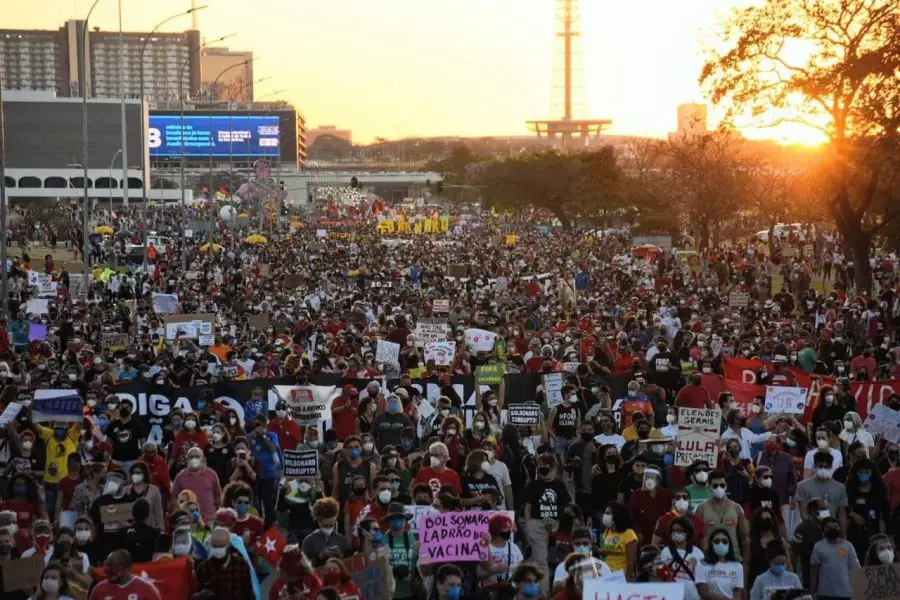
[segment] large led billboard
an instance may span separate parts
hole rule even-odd
[[[177,114],[149,115],[148,140],[149,156],[160,158],[176,158],[183,154],[188,157],[278,157],[280,149],[280,119],[278,115],[198,115],[194,113],[183,117]]]

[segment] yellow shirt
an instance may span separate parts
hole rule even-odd
[[[612,571],[624,571],[627,565],[627,558],[626,549],[628,544],[632,542],[637,542],[637,535],[633,529],[629,529],[621,533],[616,533],[609,531],[604,532],[601,540],[600,549],[604,556],[604,560]]]
[[[46,449],[46,464],[44,472],[44,482],[55,484],[68,476],[67,465],[68,456],[76,452],[81,427],[80,423],[68,429],[66,437],[61,441],[56,439],[52,428],[47,428],[35,423],[35,427],[43,439]]]

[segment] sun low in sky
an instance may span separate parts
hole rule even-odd
[[[309,126],[332,124],[353,130],[354,142],[369,142],[376,137],[526,135],[526,120],[551,118],[551,100],[555,0],[197,0],[209,6],[198,14],[201,35],[210,39],[236,32],[228,47],[255,52],[254,75],[272,77],[257,86],[257,96],[285,88],[283,96],[303,113]],[[733,6],[746,6],[750,0],[632,0],[628,2],[581,0],[582,26],[584,109],[577,117],[612,118],[610,133],[663,137],[675,129],[677,104],[703,100],[697,81],[703,60],[702,43],[721,13]],[[92,3],[88,0],[40,0],[40,10],[19,0],[0,0],[3,27],[56,29],[69,18],[83,18]],[[190,7],[190,0],[122,0],[124,29],[145,32],[166,17]],[[816,131],[797,127],[787,130],[746,131],[749,136],[808,143],[821,142]],[[105,30],[118,29],[117,0],[100,0],[90,23]],[[164,31],[189,29],[190,17],[171,22]]]

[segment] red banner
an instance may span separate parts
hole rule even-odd
[[[762,360],[727,357],[723,360],[724,381],[714,382],[717,378],[713,376],[704,376],[704,383],[712,393],[714,389],[719,390],[715,395],[727,389],[732,392],[742,408],[756,396],[765,396],[765,387],[756,385],[756,374],[764,364],[771,372],[775,366]],[[850,392],[856,400],[856,411],[864,421],[873,405],[880,403],[887,403],[888,398],[900,389],[900,380],[886,380],[873,382],[862,382],[850,381]],[[819,389],[824,385],[833,386],[835,382],[835,377],[814,375],[800,369],[792,368],[788,370],[794,375],[799,386],[810,388],[806,411],[800,420],[804,422],[809,420],[819,400]]]
[[[188,558],[182,557],[169,560],[133,564],[131,571],[134,576],[147,580],[154,585],[165,600],[189,600],[192,593],[193,568],[191,562]],[[106,567],[94,567],[92,571],[94,579],[100,581],[106,578]]]

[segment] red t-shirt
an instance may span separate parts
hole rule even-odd
[[[451,469],[446,468],[440,472],[431,467],[423,467],[417,474],[414,481],[416,484],[423,483],[428,484],[435,496],[443,485],[451,485],[458,495],[462,493],[461,483],[457,472]]]
[[[354,496],[354,497],[346,501],[343,508],[343,513],[347,515],[351,526],[354,525],[357,521],[361,511],[366,504],[364,497],[358,497]]]
[[[641,537],[643,543],[648,543],[652,538],[652,534],[659,518],[672,507],[672,492],[666,488],[659,487],[656,491],[655,497],[648,492],[642,489],[633,493],[628,501],[628,506],[633,515],[635,523],[634,529]]]
[[[302,442],[302,433],[300,428],[296,421],[287,417],[283,420],[279,419],[274,419],[270,421],[267,427],[268,431],[274,433],[278,436],[279,446],[282,450],[286,449],[293,450]]]
[[[61,504],[62,510],[70,510],[73,496],[75,488],[83,481],[80,475],[76,480],[68,476],[60,480],[58,487],[62,497]]]
[[[338,439],[345,439],[354,434],[356,424],[358,404],[358,398],[355,396],[347,397],[343,395],[334,400],[333,407],[344,407],[347,409],[332,416],[332,427],[338,435]]]
[[[31,530],[34,519],[42,512],[39,505],[33,504],[26,500],[22,499],[10,499],[0,503],[0,510],[16,512],[17,518],[18,529]]]
[[[249,542],[245,542],[245,546],[250,549],[255,547],[258,539],[265,533],[264,522],[258,517],[250,515],[245,521],[237,520],[232,528],[232,533],[242,537],[245,531],[249,531],[250,535]]]
[[[89,600],[161,600],[161,595],[154,585],[143,579],[136,577],[132,577],[132,579],[124,586],[105,580],[99,583],[92,591]]]
[[[891,468],[884,476],[883,480],[888,489],[892,512],[900,503],[900,467]]]
[[[276,579],[272,584],[268,598],[271,600],[279,600],[281,590],[287,585],[289,586],[290,597],[295,599],[297,591],[301,593],[299,597],[305,600],[313,600],[316,594],[323,586],[322,581],[314,574],[305,576],[297,582],[289,584],[282,579]],[[92,596],[91,600],[94,600]]]
[[[697,408],[706,408],[710,400],[710,395],[708,389],[702,385],[698,386],[690,385],[686,385],[676,394],[675,404],[680,407]]]
[[[661,545],[668,546],[670,541],[669,536],[669,529],[673,520],[679,516],[687,516],[694,528],[695,534],[694,544],[700,544],[703,537],[703,523],[699,518],[694,515],[679,515],[673,511],[669,511],[662,515],[658,520],[653,534],[661,538]]]

